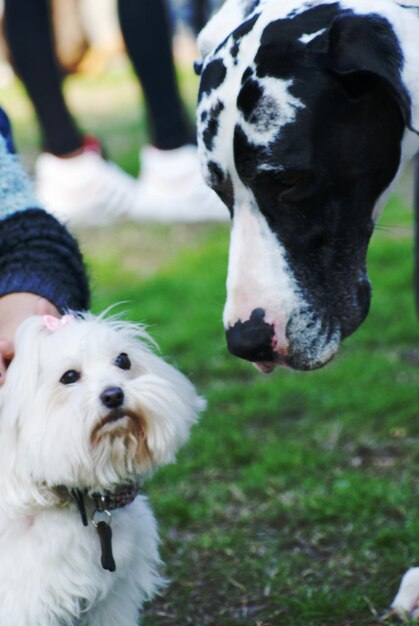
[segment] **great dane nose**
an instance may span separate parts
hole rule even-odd
[[[226,331],[226,337],[228,349],[234,356],[254,362],[265,361],[275,361],[275,355],[272,346],[272,342],[274,335],[274,331],[273,326],[264,321],[265,313],[264,309],[255,309],[252,313],[249,320],[243,322],[239,321]]]
[[[120,407],[123,403],[124,399],[124,395],[123,390],[119,387],[114,386],[112,387],[108,387],[101,393],[100,398],[103,404],[109,409],[116,408]]]

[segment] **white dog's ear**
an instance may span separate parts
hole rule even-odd
[[[45,350],[42,340],[51,333],[46,329],[42,316],[30,316],[18,328],[15,340],[15,354],[8,368],[5,383],[0,389],[1,409],[0,431],[3,424],[10,427],[14,424],[18,428],[18,422],[24,410],[28,412],[33,404],[33,399],[38,382],[41,355]]]
[[[2,496],[0,506],[17,506],[33,500],[41,501],[43,497],[33,485],[28,468],[19,456],[20,452],[19,443],[22,430],[22,421],[33,409],[33,400],[38,378],[40,353],[41,349],[41,337],[50,332],[45,329],[41,316],[34,316],[27,319],[20,325],[16,334],[15,347],[15,355],[9,366],[4,384],[0,389],[0,492]]]
[[[41,316],[32,316],[24,321],[18,328],[15,340],[15,354],[8,368],[4,385],[0,389],[0,439],[2,426],[18,428],[19,416],[25,406],[27,411],[33,404],[33,398],[38,378],[42,339],[49,332],[45,327]]]
[[[22,398],[33,391],[38,374],[42,339],[51,331],[48,331],[41,316],[32,316],[24,321],[18,328],[15,340],[15,355],[8,369],[6,378],[5,389],[15,387],[16,398]]]

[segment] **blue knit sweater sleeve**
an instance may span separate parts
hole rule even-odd
[[[33,190],[32,184],[22,167],[19,158],[15,153],[9,120],[0,108],[0,297],[13,292],[30,292],[46,298],[62,311],[67,309],[84,310],[89,307],[89,290],[87,276],[82,257],[77,242],[62,225],[51,215],[41,208]]]

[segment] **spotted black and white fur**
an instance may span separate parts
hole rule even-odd
[[[262,371],[270,371],[277,363],[302,370],[320,368],[334,356],[342,340],[354,332],[367,315],[370,302],[370,286],[366,269],[367,248],[378,214],[400,169],[419,149],[419,3],[414,0],[399,2],[392,0],[228,0],[199,35],[201,77],[197,117],[199,151],[205,179],[227,205],[232,215],[232,226],[224,320],[229,349],[233,354],[256,363]]]

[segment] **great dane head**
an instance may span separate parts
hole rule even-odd
[[[204,175],[209,185],[216,191],[232,213],[232,227],[224,318],[228,347],[233,354],[256,363],[262,371],[270,371],[277,363],[304,371],[321,367],[335,355],[341,341],[355,331],[368,314],[371,292],[366,267],[367,249],[379,208],[403,161],[411,157],[419,146],[419,8],[402,7],[392,0],[354,0],[346,2],[287,0],[229,0],[201,33],[199,43],[202,56],[198,112],[198,142]]]

